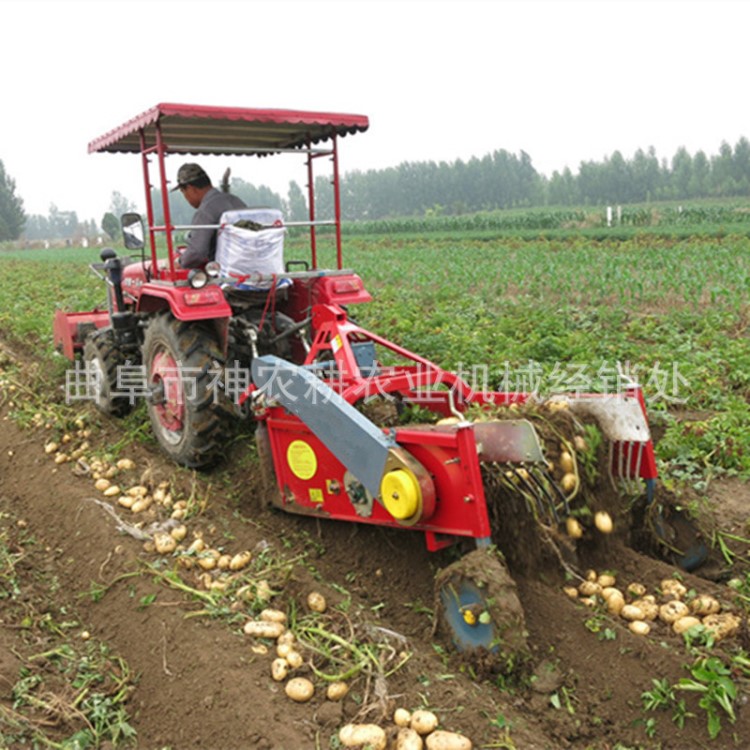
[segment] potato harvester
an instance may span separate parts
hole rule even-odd
[[[85,312],[56,312],[55,343],[85,377],[85,394],[105,413],[121,417],[133,408],[137,396],[145,399],[156,439],[167,455],[187,467],[202,468],[221,458],[232,419],[254,418],[261,462],[272,479],[270,501],[283,511],[422,532],[430,551],[468,540],[476,549],[437,576],[440,616],[459,649],[483,647],[510,659],[525,649],[522,608],[501,556],[493,551],[493,525],[504,510],[490,507],[488,479],[522,495],[529,512],[548,529],[562,529],[574,513],[579,475],[573,470],[574,486],[566,486],[545,455],[546,447],[524,409],[538,400],[530,393],[473,390],[463,378],[354,323],[347,308],[371,299],[358,275],[342,266],[338,139],[366,130],[370,122],[361,115],[159,104],[92,142],[88,151],[139,153],[144,177],[146,220],[134,213],[121,217],[125,247],[141,254],[133,260],[106,248],[91,269],[107,284],[107,305]],[[249,208],[241,217],[223,217],[218,227],[217,259],[200,269],[181,269],[176,236],[191,226],[172,224],[166,156],[210,155],[259,156],[283,153],[303,156],[307,171],[309,220],[289,223],[278,210]],[[652,497],[657,472],[641,389],[633,383],[620,395],[558,395],[539,408],[565,411],[581,421],[595,421],[609,443],[607,466],[612,478]],[[332,219],[320,220],[313,166],[322,157],[332,164],[331,191],[327,200]],[[310,258],[283,261],[283,236],[290,230],[309,232]],[[318,243],[325,233],[335,241],[335,268],[320,268]],[[247,374],[233,398],[229,396],[229,372]],[[231,228],[241,241],[225,253],[222,240]],[[275,255],[254,271],[253,264],[268,248]],[[155,162],[158,180],[153,190],[150,173]],[[251,229],[237,229],[238,219],[251,222]],[[391,417],[378,419],[378,406]]]

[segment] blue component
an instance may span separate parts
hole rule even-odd
[[[471,581],[464,579],[458,583],[454,582],[441,588],[440,595],[445,621],[451,631],[451,637],[454,644],[460,652],[482,647],[492,652],[498,651],[498,645],[495,635],[495,629],[492,622],[482,623],[479,618],[482,612],[487,612],[485,591]],[[477,618],[475,624],[469,624],[464,617],[464,613],[467,609],[472,611]]]

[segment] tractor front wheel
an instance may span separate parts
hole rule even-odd
[[[216,462],[221,455],[228,427],[226,412],[223,406],[224,395],[220,384],[223,376],[224,359],[215,334],[207,324],[200,322],[182,322],[168,313],[155,316],[146,330],[143,349],[143,358],[146,371],[148,411],[155,435],[163,451],[177,463],[190,468],[204,468]]]
[[[135,399],[126,394],[118,393],[118,368],[130,364],[118,347],[113,330],[107,326],[93,333],[84,342],[83,357],[89,381],[93,386],[93,399],[98,410],[108,415],[118,417],[123,417],[133,410]]]

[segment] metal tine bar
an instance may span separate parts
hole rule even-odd
[[[622,478],[627,476],[624,469],[624,449],[623,444],[620,440],[618,443],[618,476]]]
[[[538,512],[543,516],[545,515],[545,509],[543,503],[542,498],[535,488],[523,475],[518,472],[518,468],[526,468],[522,466],[518,467],[514,464],[506,464],[528,492],[532,495],[536,502]],[[525,471],[528,475],[528,470]]]
[[[560,487],[546,468],[537,467],[537,471],[543,478],[545,482],[545,486],[547,485],[552,487],[556,495],[556,499],[563,505],[567,517],[570,513],[570,509],[567,497]]]
[[[532,469],[528,473],[538,487],[552,512],[552,516],[557,524],[560,520],[557,510],[554,497],[550,493],[547,486],[547,482],[542,481],[548,479],[543,470],[540,470],[541,478],[537,476],[537,472]]]
[[[633,468],[632,470],[633,463],[635,446],[633,442],[629,440],[628,445],[628,453],[627,464],[628,478],[631,482],[633,479]]]
[[[616,489],[617,485],[614,473],[613,465],[614,461],[614,442],[609,441],[608,450],[608,464],[607,462],[609,478],[613,488]]]
[[[637,482],[640,477],[641,467],[645,446],[645,443],[638,443],[638,452],[637,456],[635,469],[634,474],[634,481]]]

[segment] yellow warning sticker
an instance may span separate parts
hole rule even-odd
[[[340,350],[343,345],[343,343],[340,335],[337,334],[331,342],[331,347],[334,354]]]
[[[324,496],[322,490],[317,488],[309,488],[309,498],[311,502],[316,503],[324,503]]]
[[[286,455],[288,465],[292,472],[297,478],[305,480],[311,479],[315,475],[317,468],[317,458],[313,450],[310,445],[302,440],[294,440],[289,444]]]

